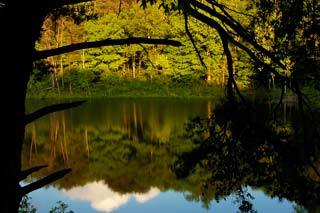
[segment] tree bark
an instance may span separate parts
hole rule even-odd
[[[25,111],[25,101],[27,85],[32,68],[35,40],[39,37],[41,26],[43,16],[38,11],[28,10],[30,2],[14,0],[7,2],[4,6],[0,8],[0,42],[1,48],[0,69],[2,77],[1,87],[2,95],[2,113],[1,120],[4,125],[1,129],[2,143],[2,151],[0,155],[2,183],[2,193],[4,198],[0,199],[0,212],[5,213],[9,212],[11,213],[18,212],[19,204],[21,200],[21,188],[19,183],[21,175],[21,156],[25,127],[24,121]]]
[[[25,100],[27,84],[32,67],[32,61],[29,57],[32,53],[25,44],[31,43],[29,42],[23,44],[15,39],[14,39],[8,35],[1,35],[1,40],[9,43],[19,48],[19,52],[17,53],[6,47],[2,47],[6,45],[1,45],[2,49],[1,71],[3,80],[5,83],[1,85],[4,96],[3,106],[2,110],[4,115],[2,121],[5,124],[2,130],[2,151],[1,155],[3,188],[2,192],[5,198],[6,199],[1,199],[0,204],[1,212],[17,212],[21,197],[19,193],[20,186],[19,183],[19,177],[21,169],[21,153],[24,136],[24,122],[23,124],[25,109]],[[2,34],[9,31],[4,30]],[[16,27],[20,25],[15,25]]]

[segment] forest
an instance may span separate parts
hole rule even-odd
[[[181,42],[183,46],[177,47],[162,45],[147,45],[139,44],[103,47],[91,49],[84,49],[62,55],[49,57],[34,63],[34,69],[28,88],[28,96],[33,97],[66,97],[153,96],[215,96],[222,93],[228,78],[228,68],[227,61],[218,31],[195,18],[190,17],[186,26],[183,12],[174,10],[167,10],[158,3],[147,7],[143,10],[140,2],[130,1],[107,1],[97,0],[68,10],[67,16],[59,11],[48,16],[43,24],[41,38],[36,45],[38,50],[57,48],[74,43],[96,41],[105,38],[118,39],[126,37],[141,37],[152,38],[157,37],[171,39]],[[255,42],[267,51],[272,51],[285,68],[281,67],[276,68],[278,73],[289,78],[296,74],[298,78],[304,78],[303,85],[313,89],[319,89],[317,83],[319,68],[319,36],[316,32],[318,17],[316,11],[317,6],[315,1],[306,1],[302,8],[292,8],[300,11],[299,20],[294,26],[284,26],[288,22],[295,22],[295,20],[285,20],[289,17],[282,11],[287,5],[282,2],[273,2],[273,5],[259,5],[255,2],[234,0],[220,2],[224,7],[221,11],[227,11],[232,17],[235,23],[241,23],[242,27],[246,29]],[[240,90],[253,90],[258,88],[275,89],[281,89],[283,79],[263,67],[244,50],[237,45],[231,44],[230,49],[234,78]],[[271,59],[257,51],[257,58],[267,64],[272,64]],[[239,36],[235,36],[236,41],[243,39]]]

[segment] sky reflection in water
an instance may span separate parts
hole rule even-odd
[[[187,201],[184,196],[187,193],[177,192],[171,190],[163,192],[156,188],[152,188],[146,193],[142,194],[138,193],[124,194],[122,195],[113,191],[105,184],[101,181],[89,183],[81,187],[75,187],[68,190],[59,190],[53,187],[44,188],[30,194],[32,198],[32,202],[39,211],[40,212],[48,212],[55,204],[58,200],[62,200],[70,206],[68,208],[78,213],[113,212],[122,213],[137,212],[173,212],[219,212],[223,213],[228,212],[238,212],[238,207],[234,205],[235,199],[232,195],[219,202],[212,201],[208,210],[203,208],[200,202],[191,201]],[[270,198],[260,191],[253,190],[249,187],[248,191],[254,196],[254,209],[260,212],[289,212],[294,212],[294,204],[284,199],[280,201],[278,198]]]

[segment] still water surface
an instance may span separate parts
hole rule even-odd
[[[69,209],[75,212],[198,212],[238,212],[237,196],[233,194],[218,198],[219,202],[209,197],[206,202],[201,201],[203,184],[201,175],[181,179],[177,179],[171,167],[178,154],[190,149],[191,145],[187,143],[183,136],[185,132],[185,124],[188,120],[197,116],[206,118],[211,116],[217,102],[213,100],[192,99],[188,100],[178,99],[111,99],[109,100],[96,100],[90,101],[79,107],[62,112],[54,113],[39,120],[29,125],[26,134],[26,142],[23,155],[23,166],[27,168],[36,165],[48,164],[48,169],[39,172],[32,178],[39,178],[56,170],[69,167],[73,169],[72,173],[51,185],[30,194],[34,206],[41,212],[48,212],[60,200],[69,205]],[[246,186],[245,188],[252,196],[253,209],[259,212],[294,212],[295,203],[276,197],[269,197],[261,188]],[[28,100],[28,110],[32,111],[41,106],[49,104],[49,102]]]

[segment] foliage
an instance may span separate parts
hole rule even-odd
[[[36,213],[36,209],[31,203],[31,198],[28,196],[24,196],[21,201],[20,206],[18,212],[21,213]]]
[[[37,211],[37,210],[33,205],[31,202],[31,197],[27,195],[23,197],[20,203],[20,206],[18,212],[21,213],[36,213]],[[73,213],[73,211],[68,211],[68,205],[61,201],[58,201],[54,207],[48,212],[51,213]]]
[[[91,98],[104,97],[186,97],[184,98],[193,97],[223,97],[223,88],[207,84],[201,81],[193,79],[189,79],[186,77],[173,82],[173,81],[166,79],[159,79],[151,82],[143,79],[124,79],[116,75],[111,75],[104,79],[103,74],[98,70],[89,72],[87,69],[82,71],[71,71],[66,74],[64,78],[64,82],[67,88],[53,89],[50,86],[50,80],[49,76],[40,82],[36,81],[30,81],[28,86],[29,88],[27,95],[28,98],[76,98],[87,97]]]
[[[67,211],[68,205],[61,201],[58,201],[56,205],[58,205],[54,207],[48,212],[51,213],[73,213],[73,211]]]
[[[186,5],[181,4],[177,1],[163,1],[161,3],[153,1],[142,1],[138,3],[124,1],[120,12],[116,2],[96,1],[93,8],[88,4],[68,12],[62,12],[70,16],[53,15],[46,20],[42,38],[38,44],[38,49],[57,47],[76,42],[85,41],[94,41],[106,38],[112,39],[130,37],[159,37],[170,38],[182,41],[185,47],[178,48],[159,46],[145,46],[135,45],[97,48],[75,52],[47,59],[45,63],[49,63],[51,67],[39,67],[35,73],[33,79],[46,82],[48,88],[56,89],[68,87],[65,83],[65,75],[76,70],[99,73],[102,80],[116,75],[126,78],[134,78],[145,79],[150,81],[169,78],[174,82],[187,83],[194,80],[204,80],[209,84],[226,86],[228,75],[228,67],[221,42],[221,36],[216,29],[206,25],[200,20],[193,18],[193,14],[188,14],[188,29],[193,37],[194,45],[186,32],[184,12]],[[244,33],[249,34],[259,46],[274,55],[287,68],[283,69],[273,63],[273,59],[256,49],[249,48],[259,59],[253,59],[246,51],[235,44],[229,44],[233,62],[233,70],[234,78],[240,88],[275,87],[284,83],[283,79],[270,72],[269,68],[262,66],[256,61],[259,60],[272,67],[280,74],[285,76],[305,79],[301,83],[316,87],[317,85],[319,61],[317,48],[319,44],[315,31],[317,16],[315,11],[318,5],[310,0],[295,5],[294,1],[277,3],[265,1],[254,2],[233,0],[217,2],[213,1],[215,7],[222,7],[216,12],[227,17],[236,23],[241,24]],[[238,42],[244,42],[245,46],[249,45],[243,35],[228,25],[223,27]],[[51,74],[51,82],[39,77]],[[152,4],[142,10],[139,3],[146,6],[148,2]],[[195,52],[194,44],[198,48],[199,55]],[[205,66],[200,62],[199,57],[204,61]],[[81,20],[81,25],[77,20],[78,15]],[[288,86],[292,87],[291,83],[287,82]],[[96,85],[88,83],[90,87]],[[221,19],[218,23],[223,24]],[[208,13],[203,13],[209,17]]]
[[[139,3],[125,4],[120,13],[113,6],[100,8],[100,3],[96,3],[96,12],[98,16],[85,22],[77,27],[71,19],[61,20],[48,19],[52,26],[56,26],[53,31],[45,28],[42,39],[39,43],[39,48],[65,44],[76,41],[95,41],[107,38],[112,39],[130,37],[161,37],[174,39],[183,42],[184,46],[180,48],[161,46],[135,45],[125,46],[103,47],[76,52],[45,60],[51,64],[51,83],[47,81],[47,88],[62,89],[68,87],[67,78],[68,73],[83,72],[94,73],[98,72],[101,80],[117,75],[123,78],[136,78],[151,81],[169,79],[173,82],[183,83],[187,85],[194,81],[202,81],[214,86],[224,86],[227,81],[227,65],[219,35],[215,30],[194,19],[188,21],[189,28],[200,55],[197,54],[193,45],[185,30],[184,18],[182,14],[173,11],[166,13],[157,5],[149,6],[145,10],[141,10]],[[251,78],[254,70],[254,66],[247,55],[236,47],[232,47],[234,63],[235,78],[242,89],[252,87]],[[250,20],[237,14],[237,20],[246,22],[249,26]],[[246,3],[242,3],[236,9],[243,10],[247,9]],[[84,36],[75,37],[72,32],[78,32]],[[199,56],[201,57],[206,66],[202,66]],[[46,68],[42,68],[43,74],[48,73]],[[96,80],[93,84],[89,83],[90,88],[95,86]],[[48,46],[48,41],[54,42]]]

